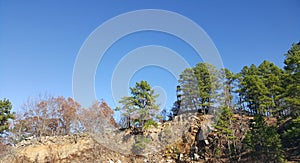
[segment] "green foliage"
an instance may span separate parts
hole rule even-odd
[[[237,82],[236,84],[237,75],[236,75],[228,69],[224,68],[220,70],[220,81],[222,85],[221,89],[222,89],[221,97],[218,99],[221,106],[224,106],[229,108],[233,108],[233,93],[235,92],[234,87],[235,89]]]
[[[297,142],[299,145],[299,124],[298,118],[300,114],[300,55],[300,43],[296,44],[293,44],[291,48],[286,55],[284,71],[269,61],[265,61],[258,66],[252,65],[249,67],[245,66],[238,75],[239,83],[239,87],[238,91],[243,108],[250,111],[256,117],[251,130],[246,136],[245,142],[253,155],[258,156],[259,159],[272,160],[282,160],[283,156],[281,151],[280,136],[277,132],[277,128],[273,126],[267,126],[262,116],[273,116],[278,118],[280,123],[284,122],[285,124],[278,124],[284,127],[284,132],[280,132],[282,140],[286,147],[297,147]],[[271,157],[272,154],[275,157]]]
[[[285,54],[286,58],[284,61],[285,65],[284,69],[289,73],[291,74],[296,73],[294,74],[299,73],[296,75],[299,75],[300,71],[300,61],[299,63],[300,57],[300,42],[296,44],[293,44],[291,48],[288,52],[289,53]],[[299,78],[298,80],[300,80]]]
[[[0,100],[0,134],[2,134],[5,130],[6,132],[9,128],[9,119],[14,119],[14,113],[11,113],[12,106],[11,102],[7,99],[3,99],[5,100]]]
[[[282,86],[282,79],[284,75],[284,74],[283,70],[276,66],[272,63],[268,61],[264,61],[263,63],[258,66],[259,74],[259,75],[268,91],[265,92],[265,101],[263,101],[265,110],[268,114],[273,115],[277,112],[278,108],[280,108],[282,104],[281,100],[282,98],[281,96],[284,91],[284,89]]]
[[[144,129],[148,129],[152,126],[154,126],[156,129],[158,127],[158,123],[155,121],[151,119],[152,120],[148,120],[144,125]]]
[[[139,135],[135,137],[135,142],[132,147],[132,149],[131,149],[134,154],[140,154],[145,149],[147,145],[150,141],[150,139],[146,137],[143,136],[143,135]]]
[[[127,117],[128,121],[128,126],[126,127],[130,127],[134,122],[138,122],[140,126],[144,128],[145,124],[146,123],[150,120],[152,120],[155,118],[159,118],[158,113],[159,107],[160,106],[156,104],[156,98],[159,96],[154,94],[154,91],[148,83],[147,81],[142,81],[136,83],[135,87],[130,88],[132,96],[127,97],[123,97],[121,101],[119,102],[123,105],[120,109],[122,112],[123,116]]]
[[[198,99],[200,95],[199,94],[199,88],[197,80],[195,73],[195,70],[192,68],[187,68],[180,74],[180,78],[179,80],[180,86],[182,93],[182,98],[180,106],[182,111],[193,110],[198,110],[200,104]],[[174,106],[175,109],[179,108],[177,107],[178,103],[175,103]]]
[[[233,113],[231,109],[227,107],[223,107],[222,111],[221,112],[221,116],[220,114],[219,118],[215,127],[219,132],[222,135],[232,135],[232,130],[230,129],[232,120],[233,120]]]
[[[219,78],[219,71],[213,65],[206,63],[198,63],[194,69],[195,69],[195,73],[197,80],[198,84],[199,98],[200,103],[200,107],[203,111],[204,109],[208,110],[211,106],[213,106],[216,101],[215,101],[217,98],[217,91],[220,87]]]
[[[194,67],[185,69],[180,75],[180,77],[179,82],[182,93],[182,98],[180,106],[182,111],[197,110],[203,110],[201,111],[207,110],[212,106],[213,106],[216,101],[217,97],[217,91],[220,87],[219,78],[219,72],[213,65],[206,63],[199,63]]]
[[[267,125],[262,115],[256,115],[250,131],[248,132],[244,141],[247,149],[249,150],[252,158],[257,161],[268,162],[268,161],[277,162],[281,162],[285,159],[284,158],[283,152],[281,148],[282,147],[281,143],[280,136],[277,132],[276,127]]]
[[[240,82],[238,92],[243,104],[247,106],[250,110],[252,114],[273,115],[278,109],[281,105],[281,95],[284,90],[282,87],[282,81],[283,71],[272,63],[268,61],[265,61],[257,67],[253,64],[249,67],[245,66],[239,74],[239,80]]]
[[[234,144],[235,138],[232,128],[233,114],[232,110],[228,107],[224,106],[221,111],[220,109],[221,114],[218,116],[219,118],[216,125],[215,126],[217,138],[214,141],[215,145],[213,146],[215,147],[214,151],[216,155],[221,156],[223,155],[231,159],[235,157],[235,154],[231,148],[235,143]]]
[[[177,99],[173,104],[172,108],[171,108],[170,113],[168,113],[167,117],[168,119],[166,120],[172,120],[174,116],[177,116],[181,110],[179,109],[181,109],[182,99],[182,90],[180,86],[181,85],[177,85],[176,92]]]
[[[299,145],[300,143],[300,116],[295,119],[291,121],[293,122],[287,126],[287,130],[283,132],[282,136],[284,141],[288,145],[298,144],[298,148],[300,149]]]
[[[175,160],[177,160],[181,152],[180,149],[179,149],[175,146],[173,146],[174,144],[173,145],[169,144],[165,147],[165,148],[163,152],[164,152],[164,153],[167,158],[171,158]]]
[[[300,148],[300,108],[300,67],[300,42],[296,44],[293,44],[289,51],[285,55],[286,57],[284,61],[285,66],[284,67],[284,74],[282,80],[282,86],[284,90],[281,95],[282,99],[282,104],[278,111],[280,115],[280,126],[279,130],[281,135],[283,145],[285,150],[289,153],[288,157],[298,157],[300,153],[299,154]]]
[[[265,105],[259,101],[261,101],[261,99],[266,99],[265,95],[267,91],[267,89],[263,82],[263,81],[258,75],[258,71],[256,66],[255,65],[251,65],[249,69],[246,65],[243,69],[241,73],[242,78],[241,79],[239,92],[242,99],[245,104],[246,102],[247,107],[251,110],[252,114],[261,114],[264,112],[263,107],[260,107],[260,105]]]
[[[181,112],[190,111],[206,111],[211,108],[218,107],[217,112],[219,118],[215,127],[215,139],[211,143],[215,157],[221,158],[225,156],[232,161],[238,160],[236,155],[242,153],[240,148],[237,146],[236,135],[244,132],[236,132],[233,127],[234,120],[233,115],[236,106],[240,109],[251,113],[254,118],[249,130],[245,136],[244,143],[247,150],[254,160],[260,162],[282,162],[284,158],[282,147],[300,150],[300,68],[300,42],[291,46],[284,61],[284,70],[269,61],[264,61],[259,65],[244,66],[242,70],[236,75],[228,69],[217,70],[213,65],[206,63],[199,63],[194,67],[185,69],[179,76],[179,86],[177,86],[177,99],[175,102],[170,114],[165,110],[163,115],[171,119]],[[20,138],[26,138],[25,133],[34,133],[31,135],[51,135],[59,133],[69,134],[71,130],[72,125],[76,118],[76,112],[81,106],[71,99],[66,99],[60,97],[47,100],[38,101],[32,105],[28,105],[26,111],[14,125],[15,130],[20,132]],[[158,126],[156,120],[160,119],[156,102],[157,96],[147,81],[140,81],[130,88],[131,96],[124,97],[119,101],[122,106],[115,109],[121,111],[123,123],[125,128],[130,128],[134,125],[138,126],[140,130]],[[12,106],[8,99],[0,100],[0,135],[9,129],[9,119],[14,119],[14,114],[11,112]],[[132,147],[132,151],[137,154],[141,153],[146,147],[150,140],[142,135],[137,135],[135,138],[135,143]],[[267,125],[265,117],[277,117],[279,129],[272,125]],[[161,135],[161,139],[171,141],[172,129],[166,129]],[[114,113],[107,108],[100,113],[109,118]],[[179,148],[172,149],[172,152],[167,153],[177,158],[180,152]],[[86,112],[86,121],[91,121],[90,117],[95,116],[94,112]],[[95,104],[95,114],[101,107]],[[238,98],[238,103],[232,103]],[[99,120],[99,124],[103,125]],[[59,127],[61,131],[57,131]],[[111,122],[114,122],[111,117]],[[276,132],[279,131],[280,135]]]
[[[284,99],[286,103],[286,104],[283,108],[283,109],[288,111],[290,116],[293,118],[299,117],[300,113],[300,85],[300,41],[298,44],[294,44],[288,52],[289,53],[285,54],[286,58],[284,62],[285,63],[285,67],[284,68],[287,74],[285,77],[284,84],[285,90]]]

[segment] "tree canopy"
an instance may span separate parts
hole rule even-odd
[[[7,99],[3,99],[5,100],[0,100],[0,134],[4,133],[3,132],[8,130],[9,128],[9,121],[10,119],[14,119],[14,114],[10,111],[12,110],[12,106],[11,102]]]
[[[126,119],[125,126],[129,128],[133,125],[135,125],[144,128],[144,127],[148,127],[149,124],[153,124],[155,119],[159,118],[159,106],[156,102],[156,97],[157,99],[158,95],[154,94],[154,90],[153,90],[148,82],[143,80],[141,81],[136,83],[135,87],[131,87],[130,89],[131,93],[131,96],[126,96],[121,99],[120,102],[123,105],[118,109],[121,110],[123,115]]]

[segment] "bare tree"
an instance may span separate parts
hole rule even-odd
[[[115,121],[112,116],[113,116],[114,112],[107,104],[103,99],[101,102],[97,101],[94,102],[92,106],[87,109],[81,109],[81,110],[78,116],[79,116],[79,120],[81,124],[85,131],[92,133],[101,133],[106,130],[108,129],[115,128],[117,125]]]
[[[63,135],[70,134],[73,129],[76,119],[76,113],[81,106],[71,98],[66,99],[63,97],[55,97],[46,95],[44,96],[38,96],[40,98],[30,99],[22,106],[23,112],[19,114],[14,122],[14,127],[13,129],[15,134],[20,140],[25,137],[31,136],[35,136],[39,137],[40,136]]]

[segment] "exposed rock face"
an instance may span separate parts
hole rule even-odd
[[[109,131],[99,134],[84,134],[65,136],[30,138],[21,142],[14,147],[1,161],[9,163],[22,161],[23,162],[99,162],[122,163],[135,162],[133,163],[146,162],[164,163],[167,162],[203,162],[210,154],[207,148],[212,141],[213,137],[210,133],[214,130],[213,125],[214,120],[212,115],[201,115],[197,113],[190,113],[177,116],[172,120],[159,125],[157,128],[151,128],[145,131],[143,135],[131,135],[130,130],[120,131]],[[236,131],[242,136],[245,131]]]
[[[18,161],[27,162],[88,162],[130,162],[130,157],[110,150],[106,148],[98,143],[94,141],[92,137],[86,134],[79,135],[63,136],[50,137],[32,138],[34,139],[24,141],[19,143],[12,152],[2,159],[2,162],[20,162]]]

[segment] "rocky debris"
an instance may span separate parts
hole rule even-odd
[[[4,157],[1,162],[6,162],[10,163],[17,162],[21,160],[24,162],[79,162],[104,162],[108,161],[119,162],[130,162],[130,157],[126,155],[121,154],[106,148],[100,144],[94,141],[92,137],[87,134],[81,134],[79,135],[72,135],[60,136],[48,137],[34,138],[18,143],[13,152]]]
[[[101,133],[83,134],[60,136],[47,136],[38,138],[32,137],[28,138],[17,144],[12,152],[2,159],[2,162],[17,162],[21,160],[24,162],[96,162],[123,163],[139,163],[150,162],[148,163],[202,162],[207,161],[211,154],[209,148],[215,137],[213,125],[215,118],[211,115],[201,115],[198,113],[188,113],[176,116],[173,120],[158,125],[158,128],[152,127],[145,131],[143,135],[132,135],[130,130],[121,131],[119,130],[112,130]],[[236,116],[236,125],[235,135],[241,140],[247,129],[247,117]]]
[[[16,145],[17,148],[26,146],[31,145],[49,145],[54,144],[71,143],[77,143],[77,140],[80,138],[86,137],[89,135],[85,134],[74,134],[74,135],[56,136],[50,136],[32,137],[33,136],[24,139],[24,140],[17,144]]]

